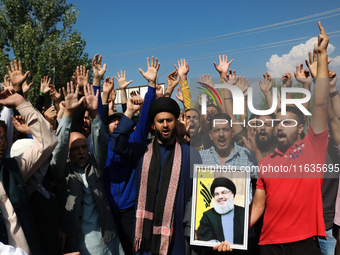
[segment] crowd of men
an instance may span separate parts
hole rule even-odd
[[[121,71],[117,77],[105,77],[106,64],[102,65],[102,57],[96,54],[92,62],[93,82],[89,86],[89,70],[82,66],[77,67],[71,81],[61,90],[54,87],[47,76],[41,79],[40,92],[34,107],[25,99],[31,84],[27,84],[28,70],[24,75],[21,61],[10,62],[3,84],[4,90],[0,94],[0,226],[0,250],[1,254],[172,254],[214,254],[220,252],[229,252],[233,254],[335,254],[338,250],[340,218],[340,193],[338,176],[340,159],[340,96],[336,87],[337,74],[328,69],[327,47],[329,39],[319,22],[320,34],[306,64],[309,70],[303,70],[303,64],[296,67],[295,78],[309,92],[313,83],[312,111],[309,127],[305,128],[306,118],[299,108],[289,104],[284,111],[273,95],[273,79],[267,72],[259,85],[270,108],[274,107],[274,112],[267,115],[251,114],[245,104],[243,115],[235,116],[232,91],[226,87],[221,89],[222,102],[208,99],[206,114],[202,114],[201,99],[195,108],[188,83],[189,64],[182,58],[169,75],[165,92],[157,82],[157,76],[160,65],[157,58],[147,59],[147,70],[138,69],[149,85],[144,98],[137,94],[126,95],[127,87],[132,81],[127,81],[125,72]],[[282,173],[251,172],[250,212],[248,240],[248,249],[244,251],[232,250],[229,245],[244,242],[245,209],[233,204],[238,189],[229,178],[217,177],[209,187],[215,205],[204,213],[197,230],[198,240],[219,242],[214,248],[190,245],[190,217],[194,164],[233,166],[294,166],[302,169],[314,167],[315,171],[308,171],[308,176]],[[219,57],[219,64],[213,63],[220,76],[221,83],[236,86],[247,99],[248,82],[230,70],[231,61],[224,55]],[[114,78],[118,82],[123,112],[116,112],[115,101],[117,92],[114,88]],[[292,75],[288,72],[281,77],[283,87],[292,87]],[[214,87],[210,76],[203,75],[200,83],[209,88]],[[230,123],[252,120],[256,125],[245,127]],[[181,107],[171,96],[179,83],[177,99],[182,102]],[[45,100],[53,99],[53,106],[44,111]],[[309,102],[303,102],[303,107],[310,109]],[[293,93],[287,93],[286,98],[293,99]],[[100,87],[103,79],[102,94]]]

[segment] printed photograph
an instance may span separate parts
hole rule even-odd
[[[191,244],[212,247],[221,242],[228,241],[231,245],[231,249],[247,249],[249,208],[249,202],[250,182],[249,173],[243,172],[239,168],[235,168],[223,171],[215,168],[214,166],[196,165],[193,189],[192,219],[191,234]]]

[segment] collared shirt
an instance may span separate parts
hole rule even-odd
[[[224,166],[249,166],[249,167],[258,165],[255,157],[254,154],[247,149],[238,145],[234,142],[234,149],[230,154],[226,161],[225,160]],[[206,165],[220,165],[220,160],[217,151],[216,151],[214,146],[213,146],[206,150],[200,151],[199,152],[202,159],[202,163]],[[251,203],[252,199],[252,185],[250,181],[249,203]],[[250,173],[250,177],[253,178],[257,178],[257,171],[251,171]]]
[[[234,243],[234,208],[233,210],[225,214],[223,214],[221,215],[222,227],[225,240],[229,242],[230,243]]]
[[[313,171],[312,166],[325,165],[328,143],[328,130],[315,134],[311,125],[309,131],[305,138],[287,149],[288,150],[284,153],[277,149],[271,154],[260,161],[259,167],[267,166],[268,167],[283,166],[287,169],[292,168],[291,172],[279,171],[266,172],[260,171],[257,189],[261,189],[265,191],[265,212],[261,232],[259,245],[263,245],[287,243],[300,241],[315,236],[325,236],[325,226],[323,216],[323,211],[321,189],[323,181],[323,172],[318,173],[316,169]]]
[[[234,142],[234,150],[232,151],[227,159],[224,164],[226,166],[230,165],[233,166],[253,166],[257,165],[256,159],[253,153],[251,152],[246,148],[242,147],[238,145]],[[202,160],[203,164],[216,165],[220,165],[220,160],[217,151],[216,151],[214,146],[213,146],[206,150],[200,151],[198,152],[200,153]],[[252,175],[251,177],[256,177],[256,172],[254,172],[255,176]]]

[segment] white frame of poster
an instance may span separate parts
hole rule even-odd
[[[191,222],[190,244],[195,245],[208,247],[212,247],[216,246],[220,242],[206,241],[198,240],[195,233],[196,227],[196,211],[198,194],[201,194],[198,185],[197,185],[200,178],[198,175],[198,171],[204,171],[205,173],[209,172],[212,176],[213,173],[214,175],[213,179],[221,176],[224,177],[229,178],[233,175],[244,175],[244,177],[236,177],[244,179],[244,187],[240,187],[245,191],[242,199],[245,211],[244,218],[244,227],[243,244],[229,244],[232,249],[246,250],[248,245],[248,231],[249,221],[248,223],[249,215],[250,176],[250,173],[246,171],[242,171],[241,167],[235,166],[224,166],[195,164],[194,167],[193,186],[192,199]],[[235,186],[238,187],[238,185]]]

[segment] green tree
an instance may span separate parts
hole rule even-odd
[[[76,22],[79,11],[74,4],[66,4],[66,0],[0,0],[0,74],[2,78],[6,73],[6,66],[14,59],[21,60],[23,64],[23,71],[30,71],[29,81],[34,83],[29,93],[29,99],[34,100],[39,93],[40,84],[40,80],[43,76],[47,75],[51,77],[55,77],[55,86],[59,88],[65,85],[67,81],[70,81],[76,66],[81,65],[89,66],[88,54],[84,53],[86,42],[82,39],[80,33],[72,27]]]

